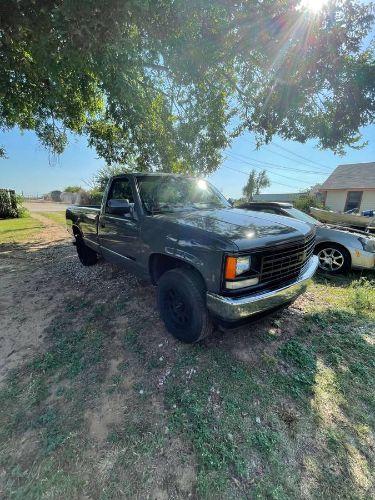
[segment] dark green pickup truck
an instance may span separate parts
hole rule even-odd
[[[315,236],[315,229],[308,224],[294,219],[233,208],[217,190],[204,180],[169,174],[151,174],[134,173],[113,177],[109,182],[100,207],[71,206],[66,210],[67,225],[74,237],[78,255],[83,265],[94,265],[100,257],[115,263],[123,264],[133,273],[150,279],[157,287],[157,297],[160,314],[169,332],[184,342],[195,342],[207,336],[216,322],[226,326],[235,325],[255,315],[289,303],[305,290],[308,281],[317,269],[317,257],[313,255]]]

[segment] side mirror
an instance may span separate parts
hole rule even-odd
[[[231,198],[230,198],[227,200],[232,207],[234,206],[234,200]]]
[[[132,213],[133,208],[134,204],[129,203],[129,199],[110,199],[107,203],[107,209],[108,213],[115,215],[123,215],[127,214]]]

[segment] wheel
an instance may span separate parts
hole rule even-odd
[[[332,244],[326,244],[328,246],[320,247],[317,253],[319,260],[319,269],[323,271],[327,272],[331,274],[337,274],[345,272],[349,270],[351,264],[351,260],[349,252],[344,248],[338,245]]]
[[[177,339],[187,343],[192,343],[197,342],[210,334],[213,328],[212,322],[206,306],[204,286],[196,272],[186,269],[173,269],[163,274],[158,282],[157,293],[157,299],[160,315],[168,331]]]
[[[81,263],[85,266],[91,266],[97,263],[98,259],[98,255],[95,251],[90,248],[85,244],[83,238],[77,234],[76,239],[76,247],[78,256]]]

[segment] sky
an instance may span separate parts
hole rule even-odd
[[[208,178],[226,197],[238,198],[247,179],[247,174],[254,168],[258,171],[266,168],[272,185],[262,192],[271,193],[298,192],[325,180],[339,163],[355,163],[375,161],[375,126],[369,126],[362,130],[363,138],[368,141],[368,146],[361,150],[348,149],[343,157],[338,156],[329,151],[319,151],[313,141],[303,144],[276,138],[271,144],[255,151],[254,138],[248,133],[236,139],[224,153],[225,160],[220,168]],[[0,161],[0,187],[12,188],[27,195],[39,195],[55,189],[63,190],[67,185],[79,185],[86,189],[92,177],[104,164],[104,160],[99,158],[94,150],[88,147],[85,137],[70,137],[69,145],[64,153],[56,160],[51,160],[47,152],[38,142],[34,132],[25,132],[21,134],[17,129],[0,134],[0,144],[5,147],[8,158]]]

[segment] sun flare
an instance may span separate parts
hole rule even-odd
[[[300,6],[303,10],[304,9],[308,10],[314,13],[319,13],[322,9],[328,2],[328,0],[302,0]]]

